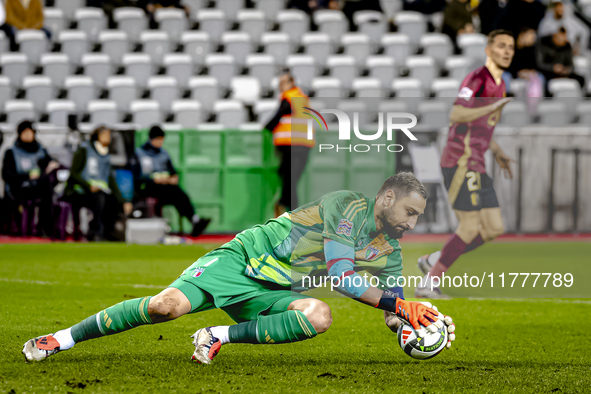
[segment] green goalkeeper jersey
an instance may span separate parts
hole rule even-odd
[[[296,291],[306,291],[311,281],[302,278],[324,277],[328,275],[324,250],[324,237],[355,248],[355,270],[368,272],[379,279],[379,287],[383,289],[387,288],[387,279],[391,276],[390,285],[400,276],[403,267],[401,250],[398,240],[389,238],[385,233],[377,232],[374,216],[375,199],[365,197],[362,193],[349,191],[338,191],[326,195],[317,200],[269,221],[263,225],[255,226],[238,234],[234,240],[240,242],[246,253],[248,261],[245,272],[247,276],[285,286],[289,286]]]

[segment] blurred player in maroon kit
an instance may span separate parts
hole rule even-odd
[[[432,286],[431,278],[435,276],[440,277],[454,262],[458,257],[499,236],[504,232],[501,213],[491,178],[486,174],[484,154],[490,148],[497,162],[506,176],[512,178],[510,163],[512,159],[507,156],[492,137],[495,126],[500,119],[502,109],[510,100],[507,96],[502,74],[510,66],[514,53],[514,39],[510,31],[496,30],[489,34],[486,49],[487,59],[485,65],[471,72],[464,80],[450,114],[450,126],[447,142],[441,160],[441,164],[445,185],[448,190],[448,199],[459,221],[459,225],[455,232],[440,251],[420,257],[417,264],[426,276],[415,292],[415,297],[436,298],[444,298],[439,287]]]

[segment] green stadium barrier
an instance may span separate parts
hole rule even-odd
[[[206,232],[238,232],[257,224],[263,223],[273,216],[273,207],[280,194],[280,181],[277,173],[278,161],[270,134],[259,130],[206,130],[185,129],[167,131],[164,147],[168,151],[179,174],[179,184],[187,192],[196,211],[202,216],[213,218]],[[299,185],[298,191],[301,205],[314,200],[329,192],[346,189],[360,191],[369,196],[375,195],[386,178],[395,172],[395,155],[386,151],[352,154],[334,150],[319,153],[317,147],[310,152],[308,164]],[[179,231],[179,217],[174,207],[165,207],[162,212],[174,232]],[[395,141],[361,141],[355,138],[350,141],[341,141],[340,146],[360,144],[393,144]],[[317,135],[317,144],[328,143],[334,144],[335,138],[326,131],[319,131]],[[148,129],[137,130],[136,147],[148,140]],[[190,231],[190,223],[184,219],[182,229],[186,232]]]

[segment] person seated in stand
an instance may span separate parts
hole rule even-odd
[[[123,212],[128,216],[131,212],[133,207],[131,203],[124,201],[111,169],[109,146],[111,139],[111,130],[103,125],[92,131],[90,141],[81,143],[73,158],[69,176],[64,193],[64,199],[72,204],[75,225],[79,223],[78,215],[80,208],[85,207],[92,211],[93,218],[89,225],[89,231],[86,238],[90,241],[99,241],[105,239],[112,239],[111,234],[114,228],[117,216],[123,206]],[[75,234],[74,239],[78,238],[80,234]]]
[[[195,237],[201,234],[210,223],[211,219],[201,217],[196,214],[188,196],[178,185],[179,178],[168,153],[163,147],[165,132],[158,126],[153,126],[149,132],[149,141],[140,147],[136,149],[135,159],[131,166],[135,181],[135,188],[139,198],[152,197],[158,199],[158,209],[165,205],[173,205],[177,210],[180,216],[185,217],[192,222],[193,227],[191,235]]]
[[[18,50],[18,46],[16,40],[16,34],[17,30],[32,29],[42,30],[50,41],[52,34],[48,29],[43,27],[44,22],[43,5],[40,0],[6,0],[5,5],[5,20],[0,23],[0,30],[4,31],[10,42],[10,50],[14,52]]]
[[[2,170],[2,178],[5,183],[5,202],[8,206],[6,210],[13,212],[18,209],[19,205],[32,201],[39,209],[39,224],[46,236],[53,236],[53,226],[54,222],[52,212],[53,187],[49,174],[59,167],[59,163],[53,160],[44,147],[36,141],[36,132],[31,121],[25,120],[19,124],[17,130],[18,136],[13,146],[7,150],[4,155]]]
[[[574,72],[574,60],[573,49],[568,40],[568,34],[565,28],[561,27],[557,32],[552,35],[541,38],[537,44],[536,53],[536,58],[538,67],[546,79],[546,96],[550,95],[548,89],[548,81],[557,78],[568,78],[577,80],[582,88],[584,88],[584,78]]]

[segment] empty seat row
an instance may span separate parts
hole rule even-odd
[[[165,121],[165,115],[170,112],[174,115],[174,122],[179,124],[183,127],[192,128],[205,121],[207,112],[203,111],[200,101],[194,100],[175,100],[171,102],[169,110],[163,110],[159,102],[155,100],[134,100],[130,102],[129,111],[121,111],[116,101],[112,100],[93,100],[88,102],[84,112],[88,113],[90,123],[112,125],[121,123],[125,114],[130,111],[132,118],[132,122],[140,127],[147,127],[156,123],[161,123]],[[248,121],[248,114],[242,103],[235,100],[217,100],[213,106],[213,112],[216,116],[216,122],[227,128],[235,128]],[[44,110],[48,115],[49,123],[59,126],[68,126],[68,116],[74,114],[79,115],[78,103],[73,100],[48,100]],[[24,119],[38,119],[38,112],[35,108],[35,103],[30,100],[9,100],[4,105],[4,110],[9,124],[17,124]]]

